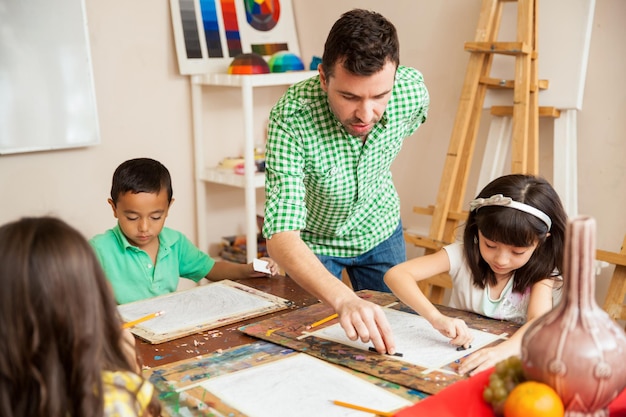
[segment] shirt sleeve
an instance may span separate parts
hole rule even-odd
[[[400,67],[397,76],[397,81],[399,94],[395,97],[397,101],[395,105],[399,114],[395,115],[404,121],[405,128],[404,137],[412,135],[426,120],[430,102],[429,93],[422,74],[417,69],[406,67]]]
[[[448,255],[450,266],[449,274],[453,277],[458,276],[461,268],[463,264],[463,245],[456,243],[448,245],[443,248]]]
[[[150,402],[154,392],[154,387],[150,382],[143,380],[140,376],[127,372],[116,371],[118,372],[103,371],[103,376],[104,402],[104,416],[135,416],[139,417],[144,415]]]
[[[197,282],[206,276],[214,266],[215,262],[209,255],[198,248],[187,238],[181,234],[179,238],[179,273],[181,277],[187,278]]]
[[[296,113],[302,110],[295,101],[290,102],[285,99],[286,103],[281,103],[271,112],[266,149],[265,193],[266,197],[263,233],[264,237],[269,238],[274,234],[283,231],[304,229],[307,212],[305,204],[305,186],[304,181],[305,157],[298,128],[299,122]]]

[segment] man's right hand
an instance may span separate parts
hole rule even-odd
[[[395,354],[395,344],[391,327],[383,310],[380,306],[356,297],[353,298],[342,302],[337,310],[339,317],[340,323],[348,338],[353,341],[359,339],[364,343],[372,342],[376,350],[380,353]]]
[[[331,307],[338,314],[341,325],[350,341],[360,339],[364,343],[372,342],[378,352],[391,354],[395,353],[395,344],[390,326],[382,308],[375,304],[362,299],[349,287],[330,273],[302,240],[298,231],[279,232],[267,240],[266,244],[270,255],[286,272],[292,278],[304,289]]]

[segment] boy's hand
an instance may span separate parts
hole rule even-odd
[[[256,259],[251,263],[252,267],[252,276],[259,277],[268,275],[272,276],[277,275],[279,271],[278,264],[270,258],[265,257],[260,259]]]

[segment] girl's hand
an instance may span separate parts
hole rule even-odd
[[[451,339],[450,343],[456,346],[462,346],[468,349],[473,340],[473,336],[470,332],[466,324],[463,320],[456,318],[452,318],[441,314],[431,322],[431,325],[443,335]]]
[[[471,376],[496,365],[495,364],[516,354],[515,349],[510,349],[512,344],[507,341],[493,347],[489,347],[481,349],[473,353],[463,360],[458,370],[459,374],[468,374]]]

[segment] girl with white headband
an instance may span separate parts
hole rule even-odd
[[[560,297],[564,242],[567,217],[557,193],[547,181],[535,176],[514,174],[500,177],[488,184],[470,204],[470,210],[463,234],[463,242],[452,243],[436,253],[411,259],[390,269],[385,276],[385,281],[397,297],[429,321],[432,326],[450,339],[453,345],[469,347],[473,338],[463,320],[443,315],[425,296],[416,284],[420,281],[441,273],[450,273],[453,285],[449,306],[497,319],[512,321],[523,325],[516,333],[499,345],[478,350],[465,359],[458,372],[474,374],[493,366],[499,361],[520,353],[522,336],[532,321],[552,309]]]

